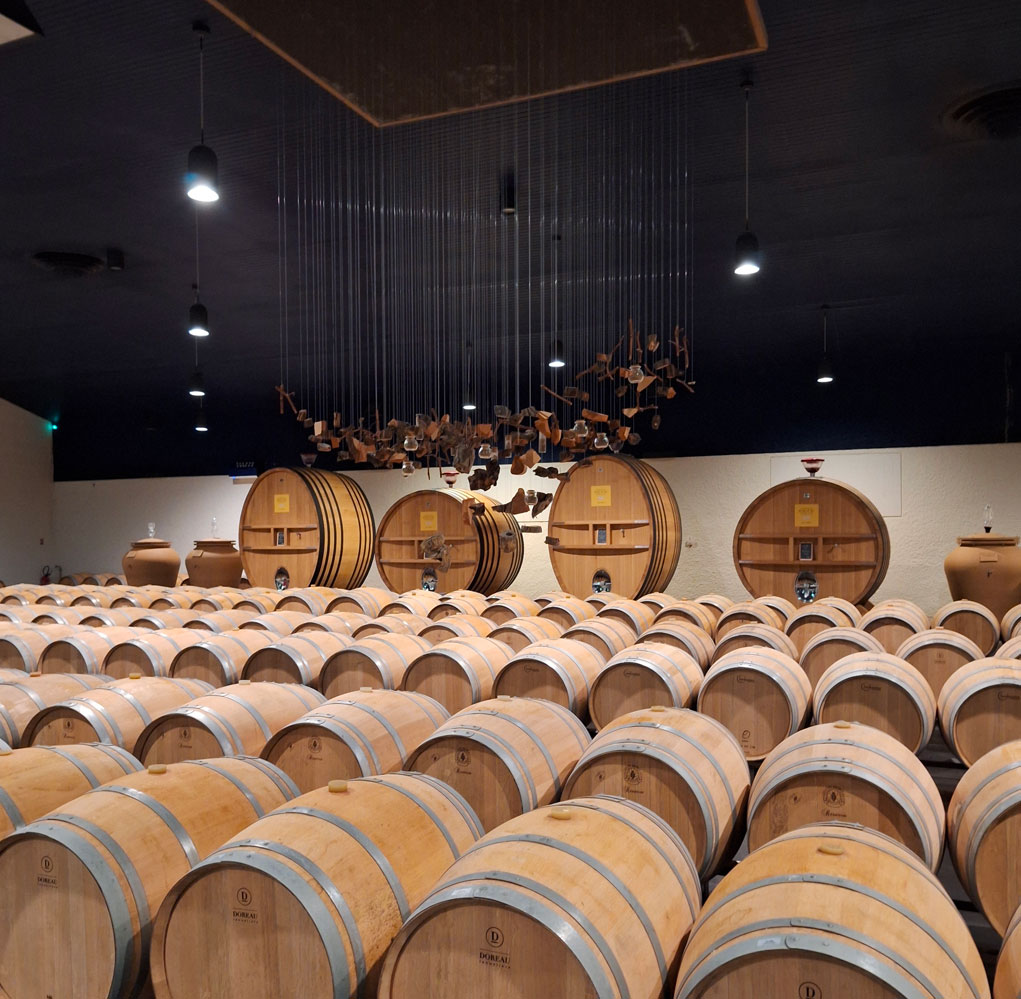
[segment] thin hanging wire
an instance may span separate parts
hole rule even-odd
[[[200,108],[200,144],[204,144],[204,35],[200,32],[204,29],[197,29],[200,31],[199,38],[199,68],[200,86],[199,90]]]
[[[749,230],[749,113],[750,91],[752,86],[751,81],[746,80],[743,84],[745,99],[745,210],[745,229]]]

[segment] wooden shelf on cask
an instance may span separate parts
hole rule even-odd
[[[738,536],[740,540],[789,542],[797,540],[830,540],[845,541],[876,540],[878,536],[874,533],[841,533],[807,534],[794,535],[788,534],[776,535],[742,533]]]
[[[650,550],[649,545],[626,545],[612,544],[591,546],[569,545],[552,545],[559,553],[578,554],[592,554],[594,548],[600,553],[608,552],[620,554],[646,552]]]
[[[551,528],[575,528],[592,530],[597,526],[619,527],[624,526],[649,526],[650,522],[644,519],[634,520],[607,520],[586,521],[559,521],[553,522],[548,525]]]
[[[388,542],[410,543],[415,542],[419,543],[425,540],[426,535],[408,536],[395,536],[387,535],[386,540]],[[445,543],[463,543],[477,540],[474,536],[458,536],[454,537],[445,535],[444,540]]]
[[[764,568],[785,568],[795,565],[806,567],[821,567],[832,568],[837,567],[860,568],[872,568],[875,564],[874,560],[861,561],[843,560],[792,560],[774,559],[763,560],[755,559],[741,559],[736,562],[740,566],[746,566]]]
[[[241,530],[246,531],[263,531],[272,532],[278,530],[283,530],[288,533],[293,532],[309,531],[317,529],[317,525],[301,525],[297,526],[291,525],[284,526],[264,525],[241,525]]]
[[[261,554],[272,554],[278,552],[285,552],[291,554],[308,554],[317,552],[319,548],[313,547],[297,547],[286,545],[263,548],[247,545],[243,545],[241,551],[246,553]]]
[[[381,565],[396,566],[439,565],[439,560],[434,558],[408,558],[394,559],[390,558],[384,559],[377,558],[377,563]],[[450,561],[450,567],[468,567],[476,565],[476,561],[471,560]],[[387,541],[394,540],[387,537]]]

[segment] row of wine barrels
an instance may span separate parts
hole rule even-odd
[[[503,589],[513,581],[522,565],[524,549],[521,529],[512,513],[499,511],[496,502],[486,495],[457,489],[420,490],[400,499],[384,515],[375,540],[376,562],[383,581],[398,593],[420,585],[442,592],[465,588],[485,595]],[[423,549],[429,539],[436,539],[440,555]]]
[[[84,629],[51,642],[38,655],[37,668],[44,673],[100,673],[107,654],[116,644],[143,636],[144,630],[125,627],[99,629]]]
[[[185,628],[177,628],[149,632],[115,645],[107,652],[102,665],[103,674],[114,678],[125,678],[135,674],[143,676],[169,676],[170,664],[179,652],[201,642],[205,636],[203,632]]]
[[[358,639],[387,633],[396,634],[420,635],[422,631],[431,626],[434,622],[428,617],[415,614],[393,614],[374,618],[352,630],[353,636]]]
[[[477,636],[482,637],[488,636],[496,626],[494,623],[478,615],[468,614],[456,614],[431,621],[429,626],[425,628],[419,633],[423,638],[436,644],[452,638]]]
[[[675,572],[681,549],[681,518],[673,492],[662,475],[645,462],[608,456],[591,456],[571,467],[567,479],[556,490],[550,511],[547,541],[553,573],[563,590],[582,597],[597,589],[608,589],[630,599],[665,589]]]
[[[873,829],[829,823],[793,830],[754,851],[721,880],[708,899],[692,929],[678,971],[674,999],[762,995],[765,981],[770,995],[820,999],[833,996],[879,999],[892,996],[937,999],[953,996],[989,999],[984,967],[969,929],[941,884],[914,855]]]
[[[668,988],[684,939],[700,907],[701,893],[697,871],[684,845],[668,826],[642,806],[620,798],[590,797],[543,808],[518,817],[483,838],[450,867],[404,925],[383,960],[378,992],[380,999],[406,999],[421,994],[422,982],[470,982],[473,995],[526,995],[597,996],[618,999],[659,996]]]
[[[284,774],[261,759],[225,759],[160,767],[120,777],[60,806],[60,810],[33,821],[0,842],[0,990],[11,996],[124,996],[137,994],[146,971],[151,922],[168,891],[190,869],[263,814],[294,798],[298,791]]]
[[[376,994],[377,975],[388,945],[446,870],[477,841],[482,831],[468,806],[450,788],[421,774],[395,774],[346,782],[340,781],[301,796],[242,830],[174,884],[153,923],[152,981],[158,999],[189,999],[203,994],[222,999],[256,999],[295,994],[317,999]],[[280,935],[277,926],[288,926],[287,941]],[[235,918],[222,918],[220,912],[238,912]]]
[[[273,643],[279,636],[264,630],[238,630],[210,635],[194,645],[184,648],[174,656],[169,669],[170,677],[200,679],[216,688],[239,682],[245,664],[254,652]]]
[[[103,783],[142,769],[138,761],[125,750],[117,746],[106,745],[31,746],[21,749],[6,749],[0,753],[0,839]]]

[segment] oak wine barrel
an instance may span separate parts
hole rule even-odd
[[[433,698],[452,714],[478,702],[491,699],[496,676],[513,655],[511,647],[492,638],[459,638],[449,640],[424,651],[410,662],[400,684],[400,689],[423,693]]]
[[[395,690],[399,688],[409,666],[414,659],[431,648],[431,642],[416,635],[380,634],[361,638],[331,656],[324,664],[320,673],[320,689],[328,699],[367,687],[375,689]]]
[[[605,664],[605,659],[588,644],[568,638],[558,638],[534,643],[515,655],[500,669],[493,687],[494,696],[502,695],[546,699],[562,705],[584,721],[589,717],[588,707],[590,688],[596,677]]]
[[[25,726],[42,709],[74,695],[107,684],[111,678],[92,674],[29,674],[18,672],[10,677],[0,669],[0,738],[11,747],[19,747]]]
[[[245,664],[254,652],[273,643],[280,637],[269,631],[251,630],[247,631],[235,631],[209,635],[200,642],[177,653],[170,665],[170,677],[202,679],[215,688],[237,683],[240,679]]]
[[[859,629],[848,627],[839,627],[825,630],[813,636],[803,645],[799,659],[802,668],[811,682],[813,689],[827,668],[846,657],[861,653],[884,653],[883,647],[878,639]]]
[[[932,623],[933,628],[945,628],[966,636],[976,643],[986,656],[992,655],[1000,641],[1000,621],[994,613],[983,605],[975,601],[962,599],[951,602],[939,608],[933,616]]]
[[[679,648],[691,655],[703,671],[708,668],[715,650],[715,641],[707,632],[692,624],[679,620],[673,620],[656,623],[639,637],[638,643],[654,642]]]
[[[967,767],[974,765],[978,759],[1002,744],[1021,739],[1021,663],[1014,659],[991,657],[966,664],[956,671],[944,685],[939,695],[938,708],[940,727],[947,744]]]

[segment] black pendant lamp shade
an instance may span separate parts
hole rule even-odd
[[[556,369],[564,367],[567,364],[564,356],[564,347],[562,341],[558,339],[553,342],[552,348],[549,356],[548,367]]]
[[[757,237],[750,231],[746,230],[739,235],[736,244],[735,262],[734,273],[743,276],[755,274],[761,269],[761,254]]]
[[[187,194],[193,200],[205,203],[215,202],[219,199],[218,188],[218,168],[217,157],[211,148],[203,144],[193,146],[188,155],[187,182]]]
[[[189,395],[200,398],[205,396],[204,379],[201,370],[196,368],[189,381]]]
[[[206,307],[199,302],[194,302],[189,309],[189,318],[188,331],[190,335],[198,337],[205,337],[209,336],[208,313]]]

